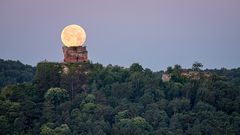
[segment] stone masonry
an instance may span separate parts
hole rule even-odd
[[[88,61],[88,51],[86,50],[86,46],[70,47],[63,46],[64,60],[64,62],[71,63],[81,62],[85,62]]]

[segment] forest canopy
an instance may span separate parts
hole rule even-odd
[[[223,135],[227,134],[232,135],[240,134],[240,68],[234,69],[214,69],[202,70],[203,65],[200,63],[194,63],[192,69],[183,69],[179,64],[168,68],[167,72],[162,71],[154,72],[147,68],[145,70],[139,63],[134,63],[128,68],[110,65],[106,66],[96,63],[76,63],[72,64],[47,62],[41,62],[35,67],[23,64],[18,61],[8,61],[0,60],[1,81],[0,110],[0,134],[7,135],[11,135],[15,134],[20,135],[37,135],[35,134],[45,135],[140,135]],[[170,79],[167,82],[162,80],[163,75],[167,75]]]
[[[23,64],[19,61],[6,60],[0,59],[0,88],[8,84],[14,84],[28,82],[32,81],[33,78],[35,74],[35,68],[29,65],[25,65]]]

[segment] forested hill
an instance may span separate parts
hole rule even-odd
[[[19,61],[6,60],[0,59],[0,88],[8,84],[13,84],[27,82],[33,81],[32,80],[35,74],[35,68],[29,65],[25,65],[23,64]]]
[[[180,65],[169,67],[167,71],[154,72],[149,69],[143,69],[141,65],[134,63],[128,68],[110,65],[105,67],[100,64],[84,63],[69,64],[63,63],[42,62],[37,65],[35,77],[32,82],[28,83],[8,85],[1,89],[0,102],[0,134],[5,135],[11,135],[15,134],[20,135],[92,135],[238,135],[240,131],[240,86],[239,82],[240,78],[240,69],[201,70],[202,65],[198,63],[193,64],[193,69],[182,69]],[[163,75],[167,76],[170,80],[161,81]]]

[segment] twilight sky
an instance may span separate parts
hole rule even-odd
[[[240,67],[240,0],[0,0],[0,58],[19,60],[26,64],[36,65],[40,61],[46,59],[50,61],[63,61],[62,44],[60,37],[61,31],[66,25],[73,24],[78,24],[85,28],[87,35],[87,41],[85,44],[89,52],[89,57],[91,61],[100,63],[105,65],[110,64],[123,66],[127,67],[134,62],[140,63],[143,67],[155,70],[164,70],[168,66],[172,66],[178,64],[188,68],[196,61],[202,62],[205,68],[218,68],[225,67],[227,68]]]

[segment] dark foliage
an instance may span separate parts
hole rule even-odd
[[[25,65],[23,64],[19,61],[6,60],[0,59],[0,88],[5,86],[9,84],[14,84],[28,82],[32,81],[33,78],[35,74],[35,68],[29,65]]]
[[[100,64],[84,63],[67,64],[65,63],[54,63],[42,62],[37,65],[37,69],[34,81],[30,83],[7,85],[1,89],[0,102],[0,134],[5,135],[10,135],[14,134],[23,135],[27,134],[32,135],[38,134],[45,135],[108,135],[112,134],[117,135],[221,135],[237,135],[240,131],[240,74],[240,68],[229,70],[225,69],[217,70],[201,70],[202,64],[195,65],[195,69],[182,69],[180,65],[168,68],[168,72],[171,76],[171,80],[165,83],[161,80],[163,72],[154,72],[149,69],[145,69],[140,65],[136,63],[132,64],[129,68],[109,65],[105,67]],[[187,77],[182,74],[183,71],[193,73],[195,77]]]

